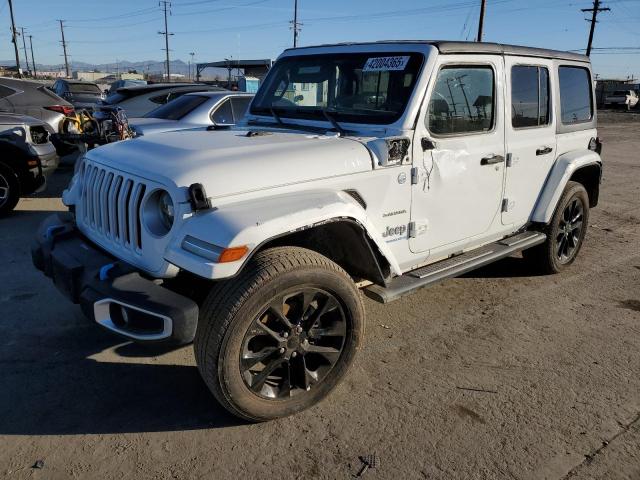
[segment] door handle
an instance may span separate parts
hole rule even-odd
[[[482,158],[480,164],[483,165],[490,165],[504,162],[505,159],[504,156],[492,154],[486,157]]]
[[[554,148],[546,146],[544,147],[538,148],[536,151],[536,155],[539,156],[548,154],[552,152]]]

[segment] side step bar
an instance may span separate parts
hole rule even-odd
[[[442,260],[406,273],[393,279],[386,288],[378,285],[370,285],[364,289],[365,295],[381,303],[388,303],[411,293],[416,290],[448,278],[456,277],[522,250],[541,244],[546,240],[546,234],[538,232],[523,232],[459,255]]]

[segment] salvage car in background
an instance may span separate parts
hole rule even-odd
[[[125,80],[121,79],[115,81],[109,85],[109,89],[105,92],[108,96],[116,93],[119,88],[129,87],[136,86],[143,86],[149,83],[145,80]]]
[[[630,109],[630,108],[634,108],[637,104],[639,99],[636,91],[632,90],[617,90],[605,96],[604,102],[605,106],[625,106]]]
[[[74,113],[74,108],[72,104],[57,95],[40,82],[9,78],[0,78],[0,111],[26,115],[42,120],[48,124],[54,132],[59,132],[64,118]],[[59,141],[54,136],[52,140],[60,156],[69,153],[72,147]]]
[[[203,91],[227,91],[222,88],[203,84],[183,83],[163,83],[156,84],[119,88],[116,93],[107,97],[103,102],[106,104],[123,108],[126,112],[129,118],[137,117],[141,117],[153,110],[166,103],[187,93]]]
[[[57,95],[67,100],[77,109],[92,109],[105,98],[105,95],[97,84],[91,82],[74,80],[57,79],[52,88]]]
[[[59,160],[55,147],[50,141],[50,136],[53,132],[50,126],[41,120],[29,116],[4,113],[0,113],[0,216],[4,216],[15,207],[20,197],[32,193],[45,186],[47,176],[57,168]]]
[[[234,92],[198,92],[183,95],[150,112],[142,118],[129,118],[129,125],[137,136],[201,127],[225,127],[237,124],[243,117],[253,97],[253,94]]]

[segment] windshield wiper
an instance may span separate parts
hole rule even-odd
[[[333,128],[337,131],[340,136],[344,136],[345,135],[345,131],[339,124],[335,119],[332,114],[338,113],[334,110],[330,110],[326,108],[321,110],[325,118],[332,124]]]

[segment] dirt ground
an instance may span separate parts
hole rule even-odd
[[[421,291],[386,307],[367,300],[368,326],[365,346],[347,380],[322,404],[292,418],[256,425],[243,423],[226,413],[216,402],[198,376],[191,347],[170,351],[136,347],[92,325],[30,264],[29,245],[39,221],[62,205],[57,197],[70,176],[72,164],[67,161],[52,179],[51,189],[37,198],[21,200],[18,211],[0,224],[0,477],[14,479],[267,478],[350,478],[361,468],[360,455],[378,454],[380,466],[365,473],[364,478],[399,479],[640,479],[640,123],[623,113],[602,115],[600,133],[605,142],[605,169],[600,205],[593,211],[586,243],[574,267],[558,276],[531,276],[520,258],[510,258],[469,275]],[[43,468],[32,467],[41,459]]]

